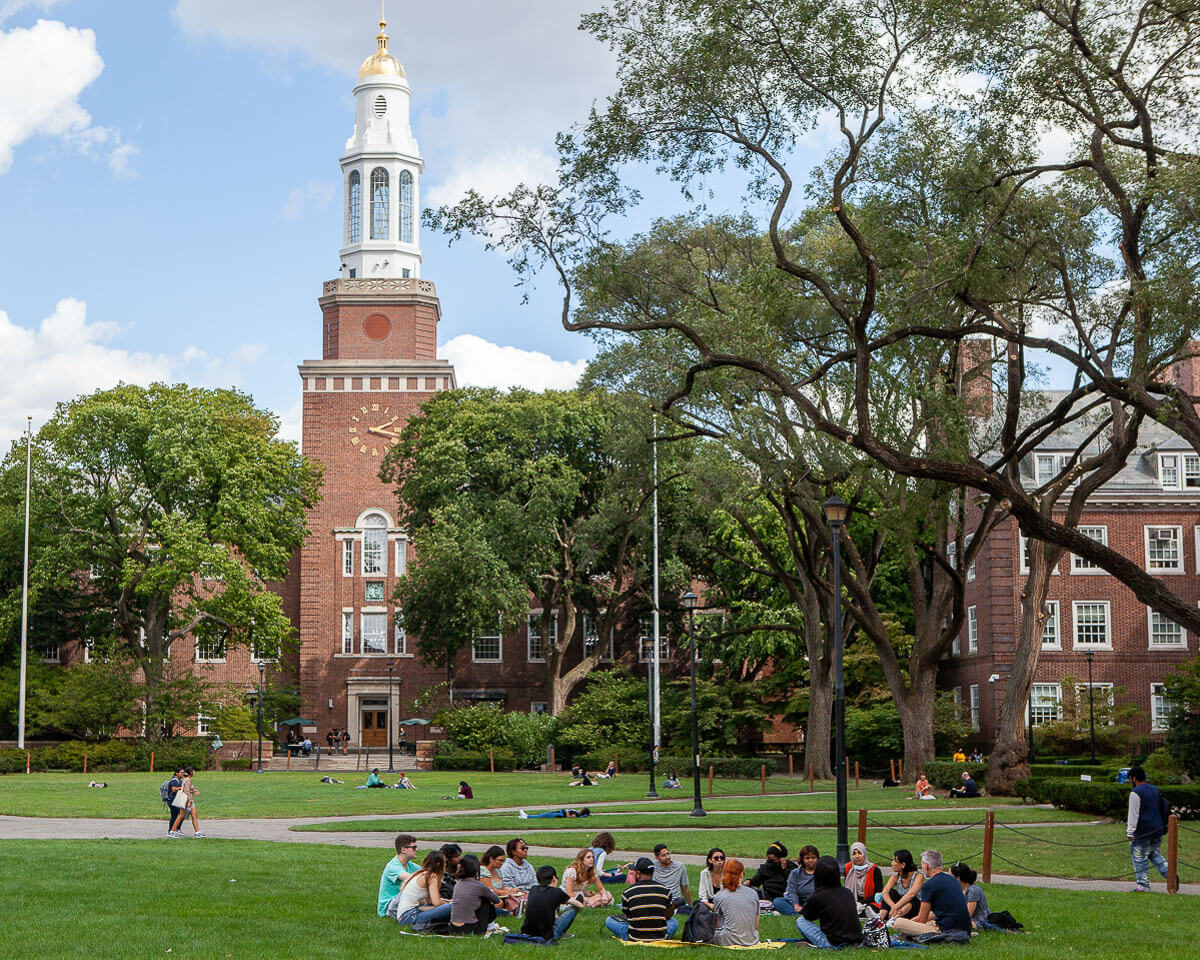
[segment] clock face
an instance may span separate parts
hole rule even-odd
[[[389,448],[399,442],[399,414],[391,414],[388,406],[377,403],[362,404],[356,413],[352,415],[348,424],[348,436],[350,444],[361,456],[382,457]]]

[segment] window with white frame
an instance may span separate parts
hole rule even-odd
[[[1180,489],[1180,466],[1178,454],[1160,454],[1158,458],[1160,484],[1163,489]]]
[[[1077,706],[1077,725],[1081,728],[1089,722],[1089,706],[1094,709],[1095,705],[1102,704],[1110,708],[1114,705],[1113,694],[1113,684],[1108,682],[1102,683],[1097,682],[1090,685],[1093,692],[1093,701],[1089,704],[1089,685],[1085,683],[1077,684],[1075,689]],[[1111,727],[1114,722],[1110,714],[1106,724]]]
[[[1104,545],[1108,545],[1108,533],[1107,526],[1101,525],[1094,525],[1090,526],[1081,526],[1077,528],[1080,534],[1096,542]],[[1071,558],[1071,573],[1105,573],[1099,565],[1072,553]]]
[[[502,653],[500,626],[499,619],[490,631],[475,638],[472,645],[472,659],[476,662],[500,662]]]
[[[639,651],[639,663],[650,663],[654,649],[652,620],[646,619],[640,622]],[[661,631],[661,624],[658,649],[658,660],[661,665],[669,659],[669,644],[666,636]]]
[[[966,581],[974,581],[976,574],[976,565],[973,560],[967,568],[966,577]],[[970,545],[973,539],[973,535],[969,534],[964,538],[964,554],[969,552]]]
[[[402,538],[395,541],[394,552],[394,576],[401,577],[406,574],[407,564],[406,548],[407,544],[407,540]]]
[[[361,653],[366,655],[387,653],[387,617],[386,612],[363,612],[361,618]]]
[[[395,608],[393,617],[394,653],[399,656],[407,656],[407,637],[402,609]]]
[[[225,642],[223,637],[217,636],[215,637],[197,637],[195,648],[195,662],[225,662]]]
[[[947,562],[950,568],[958,570],[957,542],[951,542],[947,544],[946,553]]]
[[[1038,726],[1061,719],[1062,713],[1062,692],[1060,684],[1034,683],[1031,688],[1030,711],[1030,721],[1033,726]]]
[[[1200,488],[1200,455],[1192,454],[1183,454],[1183,465],[1182,484],[1185,489],[1193,489]]]
[[[1019,539],[1020,549],[1020,567],[1019,572],[1022,574],[1028,574],[1031,569],[1031,539],[1020,535]],[[1059,572],[1057,561],[1050,571],[1052,575],[1057,575]]]
[[[1154,609],[1148,609],[1148,622],[1149,644],[1151,648],[1159,647],[1174,648],[1186,648],[1186,640],[1184,631],[1181,625],[1169,619]]]
[[[1043,648],[1061,649],[1061,637],[1059,619],[1059,601],[1048,601],[1045,605],[1045,618],[1043,624],[1041,643]]]
[[[1153,683],[1151,687],[1151,726],[1153,730],[1163,730],[1167,728],[1171,713],[1176,705],[1167,697],[1165,683]]]
[[[1073,638],[1075,647],[1111,647],[1110,608],[1110,601],[1075,601],[1073,605]]]
[[[1183,573],[1182,540],[1182,528],[1178,526],[1159,525],[1145,527],[1147,571],[1157,573]]]
[[[972,730],[978,731],[980,728],[980,693],[978,684],[971,684],[969,688],[969,717]]]
[[[342,576],[351,578],[354,574],[354,541],[351,539],[346,539],[342,541]]]
[[[363,530],[362,571],[363,575],[386,575],[387,520],[382,514],[372,513],[362,519]]]
[[[41,649],[41,661],[47,663],[60,663],[60,648],[57,643],[50,641],[43,645]]]
[[[545,650],[543,645],[542,630],[543,614],[539,612],[529,613],[527,632],[527,662],[545,662]],[[552,645],[557,643],[558,629],[558,616],[556,611],[551,617],[549,632],[549,640]]]
[[[354,650],[354,614],[352,610],[343,610],[342,615],[342,654],[352,654]]]
[[[92,663],[95,656],[95,641],[91,639],[86,639],[81,642],[82,662],[87,663]]]
[[[969,606],[967,610],[967,637],[968,641],[967,648],[969,654],[978,652],[978,623],[977,610],[976,606]]]
[[[951,656],[956,657],[961,655],[961,639],[960,635],[956,635],[952,643],[951,650]]]
[[[1040,486],[1050,482],[1054,479],[1058,472],[1059,457],[1054,454],[1046,454],[1040,453],[1035,455],[1035,483]]]
[[[278,650],[274,648],[270,648],[265,645],[261,646],[254,642],[249,645],[249,654],[252,662],[274,662],[278,660]]]
[[[210,736],[214,731],[215,718],[211,716],[202,714],[197,716],[197,736]]]
[[[582,623],[584,652],[586,656],[593,656],[600,639],[596,620],[591,614],[584,614]],[[610,629],[605,650],[601,656],[601,662],[610,662],[613,658],[613,637]]]
[[[533,714],[544,714],[548,713],[548,703],[543,701],[531,701],[530,712]]]

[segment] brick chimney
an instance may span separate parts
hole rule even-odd
[[[990,417],[993,412],[993,386],[991,378],[991,369],[993,361],[991,338],[969,338],[960,342],[958,355],[959,369],[959,395],[963,398],[968,416],[982,418]]]

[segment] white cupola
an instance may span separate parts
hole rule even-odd
[[[366,279],[419,277],[421,260],[419,241],[419,179],[424,165],[411,130],[409,115],[411,94],[402,65],[389,53],[385,19],[381,18],[376,51],[362,63],[355,91],[355,126],[340,162],[343,178],[344,242],[340,251],[341,277]]]

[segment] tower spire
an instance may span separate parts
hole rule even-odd
[[[389,38],[386,32],[386,19],[384,7],[384,0],[381,0],[381,12],[379,24],[380,32],[377,36],[377,40],[378,54],[388,54],[388,42]]]

